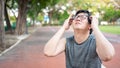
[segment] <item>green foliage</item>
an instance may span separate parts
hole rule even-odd
[[[16,27],[16,22],[12,22],[11,26],[14,31]],[[6,32],[8,29],[8,27],[7,26],[4,27],[5,29]]]
[[[16,22],[12,22],[11,26],[14,31],[16,28]],[[31,26],[31,23],[29,22],[27,22],[27,27]],[[6,26],[4,26],[6,32],[8,29],[8,27]]]
[[[109,33],[116,34],[120,35],[120,31],[117,29],[120,29],[120,27],[118,26],[99,26],[100,30],[103,32]]]
[[[72,11],[74,8],[75,10],[84,9],[88,10],[91,9],[93,13],[94,12],[98,12],[105,11],[105,14],[103,16],[103,20],[110,21],[114,21],[118,18],[120,17],[120,10],[113,9],[115,8],[112,6],[108,7],[109,3],[110,5],[110,0],[103,0],[105,1],[99,0],[83,0],[85,1],[81,0],[29,0],[27,7],[27,17],[28,17],[33,20],[43,21],[41,20],[43,20],[43,16],[42,18],[43,14],[41,12],[41,9],[46,8],[46,7],[53,8],[53,11],[55,12],[52,13],[53,21],[57,20],[60,22],[57,24],[62,24],[64,21],[68,16],[67,10],[68,11]],[[66,6],[67,3],[71,3],[73,5],[69,7],[67,7],[67,9],[63,14],[55,10],[57,9],[54,8],[55,4],[58,4],[60,8],[61,5],[62,6]],[[18,1],[20,0],[6,0],[7,2],[6,1],[7,6],[11,9],[15,9],[18,8]],[[15,21],[15,18],[14,17],[10,17],[10,20]],[[41,14],[39,15],[40,12]]]
[[[69,15],[66,10],[65,12],[64,10],[64,13],[60,15],[59,19],[57,20],[59,20],[59,24],[62,25],[64,23],[65,19],[67,19]]]
[[[14,16],[10,16],[10,19],[12,22],[16,21],[15,17]]]
[[[37,19],[39,21],[43,21],[44,19],[43,14],[41,13],[39,13]]]
[[[6,0],[5,3],[9,9],[16,9],[18,7],[17,0]]]
[[[57,2],[58,4],[59,0],[31,0],[28,5],[29,5],[28,13],[28,17],[29,17],[34,20],[37,20],[35,19],[39,20],[44,20],[41,18],[44,18],[40,16],[42,15],[38,15],[41,11],[41,9],[48,7],[53,7]],[[40,18],[41,19],[39,19],[39,18]]]
[[[115,10],[114,7],[109,7],[107,8],[106,6],[105,11],[105,13],[103,17],[103,20],[110,21],[108,22],[115,21],[120,17],[120,10]]]
[[[57,11],[55,11],[53,15],[53,20],[58,20],[59,23],[57,24],[62,25],[64,23],[65,19],[67,19],[69,15],[66,10],[65,12],[64,10],[64,13],[61,13]]]
[[[48,0],[51,2],[48,2],[49,6],[53,6],[59,2],[61,0]]]

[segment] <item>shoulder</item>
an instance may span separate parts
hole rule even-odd
[[[63,38],[61,38],[59,43],[66,44],[68,42],[72,41],[73,40],[73,36],[69,37]]]
[[[74,36],[69,36],[71,37],[67,37],[66,39],[67,43],[69,41],[73,41],[74,40]]]
[[[95,40],[95,38],[94,34],[90,34],[89,38]]]
[[[93,47],[96,47],[96,39],[94,35],[95,34],[90,34],[88,41],[89,45]]]
[[[66,40],[66,45],[70,45],[74,43],[74,36],[69,36],[71,37],[67,37]]]

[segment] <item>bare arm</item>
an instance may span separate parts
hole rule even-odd
[[[48,56],[55,56],[64,51],[65,49],[66,39],[65,38],[61,39],[62,35],[64,34],[65,30],[69,29],[69,25],[70,27],[69,22],[69,21],[71,17],[71,15],[64,23],[63,25],[58,31],[46,44],[44,48],[44,54]]]
[[[57,52],[63,51],[65,48],[65,40],[63,38],[61,41],[61,38],[65,30],[63,27],[61,28],[60,28],[58,32],[48,41],[44,48],[44,51],[45,55],[50,56],[54,56],[58,54]],[[60,44],[60,42],[61,42],[61,43]],[[63,42],[64,42],[64,43],[63,44]]]
[[[93,17],[92,20],[92,25],[91,25],[94,32],[94,34],[96,38],[96,46],[97,44],[96,50],[98,54],[98,56],[99,56],[101,60],[106,61],[111,60],[115,53],[114,48],[111,43],[107,40],[99,29],[98,26],[98,19],[95,17]]]

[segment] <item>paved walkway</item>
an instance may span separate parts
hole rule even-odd
[[[55,57],[48,57],[44,56],[43,52],[43,48],[45,44],[59,28],[57,27],[41,27],[39,28],[38,29],[38,30],[26,39],[24,40],[12,49],[1,56],[0,57],[0,68],[65,68],[65,60],[64,56],[65,57],[64,53],[61,54]],[[110,40],[114,45],[116,51],[116,55],[115,55],[114,59],[109,62],[104,62],[104,66],[105,64],[107,68],[120,68],[120,56],[119,58],[120,54],[120,43],[115,41],[111,41],[114,39],[111,40]],[[65,34],[66,37],[67,35],[67,37],[71,35],[72,35],[71,31],[67,31]],[[106,35],[107,38],[110,38],[111,36]],[[120,38],[118,35],[117,39]],[[115,39],[117,38],[113,38]]]

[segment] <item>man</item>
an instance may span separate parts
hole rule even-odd
[[[91,16],[89,11],[85,10],[80,10],[78,11],[77,11],[73,20],[72,21],[71,16],[66,20],[65,21],[63,25],[53,37],[49,40],[45,46],[44,51],[45,55],[50,56],[55,56],[65,51],[66,61],[66,68],[101,68],[102,61],[109,61],[113,57],[115,53],[114,49],[112,45],[104,36],[101,32],[98,27],[98,20],[95,16]],[[71,25],[74,31],[74,36],[67,38],[61,38],[65,31],[69,29],[70,25]],[[91,35],[90,32],[91,28],[93,31],[93,32]]]

